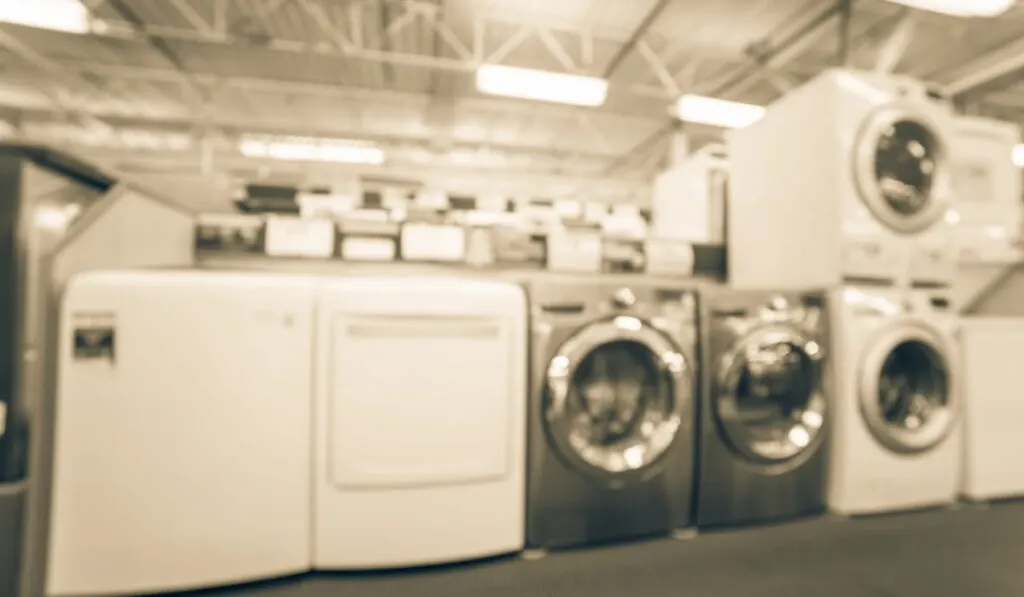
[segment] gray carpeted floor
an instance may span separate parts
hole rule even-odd
[[[236,597],[472,597],[1020,597],[1024,596],[1024,503],[1016,502],[983,507],[967,506],[960,509],[898,514],[851,520],[817,519],[766,527],[705,533],[689,541],[664,540],[553,554],[534,562],[513,558],[465,566],[390,574],[318,575],[216,591],[208,594]]]

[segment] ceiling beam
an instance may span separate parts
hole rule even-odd
[[[654,3],[624,43],[608,62],[601,77],[608,80],[617,70],[626,58],[631,54],[638,44],[648,32],[654,23],[672,0],[655,0]]]
[[[428,149],[435,145],[435,138],[427,133],[414,136],[325,127],[321,124],[308,124],[304,127],[298,127],[283,123],[254,122],[244,118],[218,118],[210,119],[197,116],[168,117],[159,118],[102,113],[98,114],[108,126],[159,131],[170,133],[191,133],[198,130],[214,130],[228,136],[237,136],[245,133],[325,138],[358,139],[376,143],[386,147],[421,148]],[[445,149],[456,151],[469,151],[486,150],[513,156],[531,156],[543,159],[566,160],[576,158],[581,160],[601,163],[617,155],[607,150],[583,151],[571,148],[452,139]],[[10,107],[0,107],[0,116],[19,119],[27,123],[36,122],[59,122],[59,113]]]
[[[918,12],[908,10],[903,13],[886,39],[882,42],[878,51],[873,71],[880,73],[892,73],[902,60],[907,50],[913,41],[918,21]]]
[[[237,90],[311,96],[375,104],[404,105],[411,107],[426,108],[431,98],[429,94],[414,92],[353,87],[342,87],[321,83],[258,77],[228,76],[194,73],[206,85],[220,84]],[[460,109],[499,114],[574,119],[581,111],[569,106],[519,101],[489,96],[461,96],[454,99]],[[171,69],[103,64],[69,60],[59,63],[64,70],[89,72],[116,80],[130,81],[176,83],[181,76]],[[653,114],[650,108],[659,104],[653,99],[649,102],[629,102],[630,111],[608,107],[587,111],[596,121],[610,119],[617,125],[641,127],[662,122],[661,113]]]
[[[811,48],[827,31],[823,26],[842,12],[843,0],[836,0],[815,14],[798,28],[778,40],[764,40],[764,51],[753,51],[743,67],[726,80],[718,84],[706,94],[713,97],[736,96],[747,92],[751,86],[759,80],[757,76],[760,71],[766,68],[781,69],[786,64]],[[753,48],[760,44],[754,44]]]
[[[509,170],[487,170],[434,165],[426,166],[374,166],[343,164],[323,164],[247,158],[236,153],[221,151],[214,157],[215,173],[235,173],[247,171],[260,171],[298,183],[320,184],[343,175],[396,178],[416,181],[455,193],[501,193],[509,196],[578,198],[601,203],[633,203],[645,208],[649,203],[650,184],[646,181],[626,178],[577,177],[559,174]],[[199,159],[192,152],[146,152],[89,148],[90,153],[123,169],[181,173],[199,175]]]
[[[452,28],[445,29],[446,42],[467,50],[453,57],[437,56],[369,47],[363,44],[359,45],[335,36],[328,43],[306,40],[270,39],[260,47],[280,52],[315,55],[453,72],[472,73],[484,62],[500,62],[500,55],[508,51],[499,51],[493,54],[476,47],[477,37],[471,26],[465,31],[456,31]],[[149,24],[140,29],[129,23],[110,22],[105,32],[96,35],[144,42],[149,38],[203,45],[228,45],[245,42],[232,36],[231,31],[205,30]],[[533,25],[518,28],[507,26],[508,20],[494,17],[476,21],[483,27],[490,23],[499,23],[506,26],[500,28],[510,32],[503,45],[514,49],[527,38],[537,35],[539,39],[554,39],[554,33],[564,34],[563,29]],[[681,48],[694,55],[709,56],[725,60],[738,58],[724,45],[707,44],[697,47]],[[661,86],[639,84],[626,86],[623,90],[632,94],[663,99],[665,94]],[[424,10],[411,10],[405,13],[428,21],[427,25],[444,26],[436,17],[436,13]],[[574,35],[586,38],[594,43],[620,44],[623,38],[607,37],[596,39],[591,34],[575,31]],[[314,22],[312,15],[304,14],[316,28],[326,25],[321,18]],[[498,27],[486,27],[490,31],[496,31]]]
[[[1020,37],[1013,41],[956,69],[954,76],[944,85],[944,93],[950,97],[970,94],[982,90],[1003,79],[1012,76],[1024,70],[1024,37]]]
[[[34,69],[52,78],[48,80],[36,77],[37,83],[34,87],[44,95],[57,111],[66,115],[83,118],[92,126],[103,127],[103,123],[79,109],[69,94],[70,89],[83,86],[100,91],[106,91],[87,70],[71,74],[55,61],[26,44],[0,27],[0,46],[16,56]]]

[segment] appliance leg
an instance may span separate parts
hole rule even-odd
[[[547,556],[548,551],[544,549],[524,549],[520,554],[520,558],[527,561],[533,561],[541,559]]]
[[[682,529],[677,529],[672,532],[671,539],[683,541],[687,540],[691,540],[697,537],[699,533],[697,528],[686,528]]]

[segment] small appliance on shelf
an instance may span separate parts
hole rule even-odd
[[[647,226],[637,207],[630,205],[615,205],[608,216],[601,221],[602,237],[603,270],[610,273],[630,273],[641,272],[646,269],[645,242],[647,235]]]
[[[232,253],[262,253],[264,249],[265,220],[262,216],[238,214],[202,214],[197,217],[195,232],[195,248],[201,252]]]
[[[495,262],[498,266],[532,269],[543,269],[547,267],[548,257],[548,233],[554,227],[562,226],[560,222],[553,218],[539,215],[535,213],[509,213],[503,215],[500,221],[494,228],[492,234]]]
[[[402,261],[453,263],[461,263],[465,261],[466,253],[466,231],[464,227],[452,224],[406,221],[401,227],[399,244]]]
[[[567,225],[550,230],[547,236],[547,269],[552,271],[575,272],[600,272],[602,264],[602,241],[600,229],[596,226],[578,225]]]
[[[695,254],[693,245],[687,241],[670,238],[649,238],[644,241],[643,249],[646,263],[646,272],[651,274],[662,275],[689,276],[693,275],[695,267]]]
[[[338,219],[338,253],[343,260],[349,261],[388,262],[395,261],[398,256],[398,240],[401,226],[387,217],[387,213],[373,210],[373,214],[383,214],[385,217],[362,217],[358,211]]]
[[[329,219],[271,215],[267,217],[264,242],[264,251],[267,256],[276,257],[326,259],[331,257],[335,254],[336,230],[334,222]]]

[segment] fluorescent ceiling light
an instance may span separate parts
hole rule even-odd
[[[724,128],[743,128],[761,119],[765,113],[765,107],[694,95],[684,95],[678,100],[676,110],[678,116],[682,121]]]
[[[920,10],[933,12],[958,17],[995,17],[1008,11],[1013,5],[1016,0],[889,0],[890,2]]]
[[[261,137],[245,136],[239,143],[239,152],[248,157],[277,159],[287,161],[300,161],[378,165],[384,162],[384,151],[370,144],[348,140],[307,138],[303,137]]]
[[[1024,168],[1024,144],[1018,144],[1013,147],[1012,154],[1012,161],[1015,166],[1022,168]]]
[[[92,30],[92,18],[89,11],[80,0],[0,0],[0,23],[6,23],[78,34],[86,34]]]
[[[605,102],[608,90],[608,82],[603,79],[498,65],[483,65],[476,70],[476,87],[479,92],[492,95],[589,107],[600,106]]]

